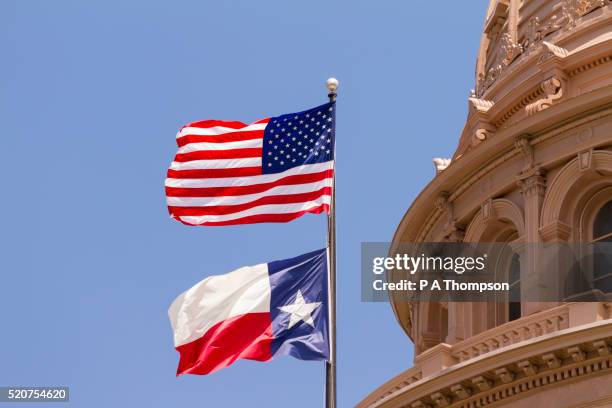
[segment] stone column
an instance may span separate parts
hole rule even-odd
[[[525,250],[523,253],[525,257],[524,262],[521,262],[521,285],[522,297],[531,300],[539,297],[538,291],[543,290],[540,284],[539,257],[541,241],[539,233],[540,217],[541,210],[546,188],[546,183],[545,172],[537,166],[523,172],[519,177],[518,184],[524,200],[525,228]],[[549,307],[541,302],[522,302],[522,317],[543,310]]]
[[[519,12],[520,4],[519,0],[510,0],[509,8],[508,13],[508,32],[513,43],[516,44],[519,42],[518,34]]]
[[[446,343],[454,344],[470,336],[471,330],[468,329],[472,326],[470,311],[472,304],[467,302],[449,302],[448,307],[448,332],[446,340]]]
[[[448,323],[446,339],[441,340],[453,344],[470,336],[472,331],[471,328],[471,304],[464,302],[448,302]],[[457,222],[455,218],[453,204],[449,199],[450,195],[448,192],[443,192],[436,201],[436,206],[446,219],[443,242],[463,242],[465,231]]]

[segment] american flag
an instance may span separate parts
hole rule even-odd
[[[333,185],[334,161],[335,104],[330,103],[305,111],[264,119],[248,125],[240,122],[209,120],[191,123],[183,127],[177,134],[178,151],[168,171],[165,187],[169,212],[172,217],[188,225],[228,225],[270,222],[287,222],[309,213],[329,212]]]

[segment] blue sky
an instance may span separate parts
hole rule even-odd
[[[464,122],[486,2],[322,1],[297,2],[264,0],[192,1],[53,1],[7,0],[0,2],[0,93],[1,167],[4,178],[0,224],[0,321],[0,385],[70,385],[73,407],[148,406],[236,407],[240,406],[315,407],[323,404],[324,365],[284,357],[268,363],[243,361],[212,375],[174,377],[177,359],[166,311],[174,297],[207,275],[224,273],[241,266],[290,257],[325,245],[325,217],[309,215],[291,223],[217,228],[189,228],[169,219],[163,189],[166,168],[174,156],[176,129],[188,122],[207,118],[249,121],[317,106],[326,101],[325,79],[333,75],[340,79],[337,123],[339,320],[338,325],[339,407],[349,407],[391,377],[412,365],[412,346],[396,322],[388,303],[360,303],[359,249],[362,241],[388,241],[412,200],[435,173],[430,158],[451,156]]]

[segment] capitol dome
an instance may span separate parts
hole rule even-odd
[[[393,237],[393,249],[404,243],[443,242],[492,242],[532,244],[612,242],[612,2],[605,0],[493,0],[487,10],[476,64],[474,89],[467,94],[468,115],[453,157],[435,159],[435,176],[407,210]],[[359,406],[388,408],[481,407],[612,407],[612,302],[581,302],[568,295],[555,302],[409,302],[391,293],[391,305],[401,327],[415,344],[414,366],[373,391]],[[524,251],[513,264],[517,269],[517,282],[535,282],[542,273],[532,251]],[[612,271],[593,270],[582,290],[606,294],[612,292]],[[389,278],[401,280],[403,271],[394,271]]]

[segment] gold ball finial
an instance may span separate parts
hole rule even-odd
[[[339,81],[335,78],[334,77],[330,77],[326,82],[327,90],[328,88],[329,93],[334,94],[336,93],[339,85]]]

